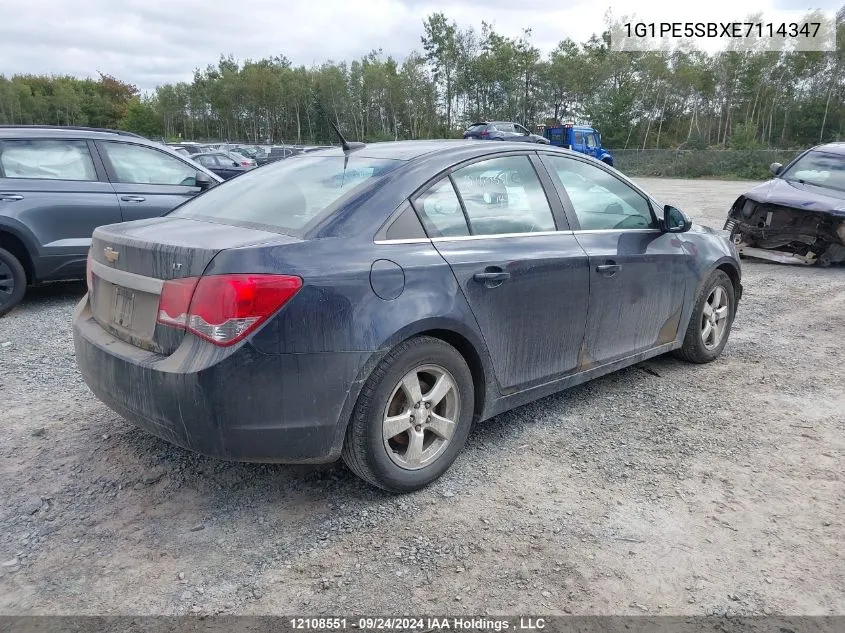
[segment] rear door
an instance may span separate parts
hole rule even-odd
[[[576,239],[589,255],[590,271],[590,304],[581,369],[588,369],[672,342],[677,335],[688,282],[695,273],[690,254],[677,234],[661,232],[649,199],[629,184],[602,167],[582,158],[547,154],[540,155],[557,182]]]
[[[23,226],[34,239],[37,252],[33,254],[38,279],[84,277],[85,264],[92,234],[96,227],[121,221],[120,205],[90,141],[79,139],[40,138],[36,139],[0,139],[0,213]]]
[[[506,392],[572,373],[577,367],[579,350],[583,340],[588,303],[589,270],[587,256],[568,228],[559,199],[547,197],[546,190],[552,186],[548,174],[531,153],[514,153],[473,162],[452,172],[414,198],[413,203],[437,249],[450,265],[474,314],[490,352],[498,381]]]
[[[521,140],[521,136],[516,132],[513,123],[502,122],[496,124],[496,128],[502,135],[505,141],[516,141]]]
[[[161,216],[201,191],[195,181],[197,166],[156,148],[123,141],[97,141],[97,146],[120,203],[123,220],[129,221]]]

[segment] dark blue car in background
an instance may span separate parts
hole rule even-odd
[[[662,206],[616,171],[588,157],[547,146],[447,141],[378,143],[349,150],[329,149],[272,164],[210,189],[164,217],[102,227],[95,230],[89,262],[88,293],[75,310],[73,328],[77,362],[88,386],[109,407],[156,436],[200,453],[236,460],[282,462],[329,462],[340,458],[360,477],[389,491],[406,492],[427,485],[447,470],[464,444],[472,423],[658,354],[673,351],[691,362],[712,362],[724,349],[741,292],[740,264],[733,244],[712,230],[693,225],[681,210]]]

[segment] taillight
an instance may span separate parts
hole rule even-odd
[[[165,281],[160,298],[157,321],[161,324],[184,328],[187,324],[190,305],[199,277],[187,278]]]
[[[165,282],[160,300],[158,322],[167,325],[184,329],[216,345],[229,346],[241,340],[258,327],[295,295],[303,284],[299,277],[283,275],[249,274],[207,276],[181,279]]]
[[[241,166],[245,166],[246,167],[251,166],[251,162],[247,161],[243,161],[242,163],[241,161]]]
[[[488,130],[483,130],[480,134],[481,137],[488,137],[490,133],[489,132]]]
[[[86,266],[86,280],[88,292],[91,293],[93,290],[93,279],[92,264],[93,258],[91,249],[89,249]]]

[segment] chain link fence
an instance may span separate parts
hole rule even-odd
[[[785,164],[794,158],[801,150],[715,150],[624,149],[620,150],[610,150],[615,159],[615,167],[628,176],[690,178],[730,178],[756,180],[765,180],[771,177],[769,166],[774,162]]]

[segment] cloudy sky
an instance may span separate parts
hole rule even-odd
[[[782,9],[803,10],[814,8],[836,10],[844,0],[708,0],[697,8],[661,8],[667,0],[379,0],[0,0],[0,73],[50,73],[94,76],[101,70],[149,90],[162,83],[191,79],[193,69],[215,63],[221,53],[243,59],[283,54],[296,64],[309,66],[328,60],[352,59],[378,48],[401,59],[412,49],[421,49],[422,20],[433,11],[443,11],[460,25],[480,28],[482,20],[492,23],[500,33],[515,36],[528,26],[533,30],[532,42],[546,52],[567,36],[582,42],[603,28],[603,15],[610,8],[614,16],[633,15],[645,20],[741,20],[749,13],[762,10],[767,18]]]

